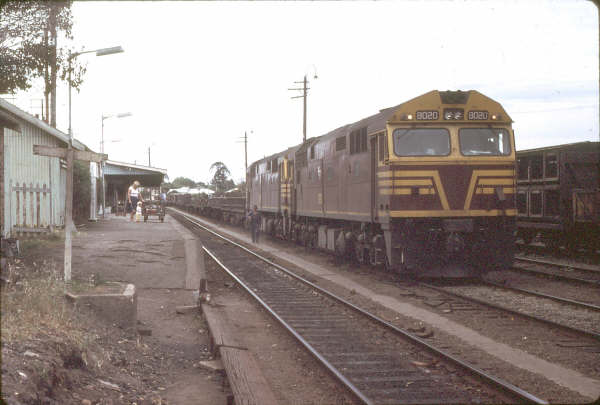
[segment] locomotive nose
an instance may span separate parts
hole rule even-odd
[[[451,232],[447,235],[446,242],[446,251],[453,254],[458,253],[463,251],[465,247],[465,241],[463,237],[459,234],[455,232]]]

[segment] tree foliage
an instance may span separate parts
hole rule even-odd
[[[69,59],[70,48],[63,44],[59,44],[58,35],[67,40],[73,39],[72,32],[72,24],[71,1],[40,0],[36,1],[0,1],[0,93],[14,93],[20,90],[26,90],[30,88],[34,79],[44,78],[46,97],[55,86],[57,76],[64,80],[68,77]],[[72,86],[77,90],[81,84],[85,68],[74,60],[72,64]]]
[[[196,182],[189,178],[185,177],[176,177],[171,184],[171,188],[175,188],[186,187],[194,188],[196,186]]]
[[[230,175],[230,171],[223,162],[218,161],[213,163],[210,167],[210,171],[213,172],[214,171],[213,177],[210,183],[213,187],[216,193],[220,194],[227,190],[233,183],[233,188],[235,185],[232,180],[227,180]]]
[[[90,166],[88,162],[74,161],[73,168],[73,217],[76,222],[80,222],[85,221],[89,218],[90,210],[91,179],[90,172]]]

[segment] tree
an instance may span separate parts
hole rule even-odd
[[[210,172],[214,171],[213,177],[210,183],[213,186],[216,193],[219,194],[227,190],[227,186],[230,184],[227,181],[230,174],[229,170],[224,163],[219,161],[214,163],[210,166]]]
[[[43,78],[44,82],[44,95],[46,103],[46,118],[52,126],[56,127],[56,85],[58,76],[63,80],[68,77],[70,48],[58,45],[58,34],[68,40],[74,39],[71,32],[72,24],[71,1],[40,1],[0,1],[0,94],[15,93],[19,90],[26,90],[30,88],[33,80]],[[86,68],[74,61],[71,67],[71,80],[73,88],[79,89]]]
[[[196,184],[193,180],[186,177],[176,177],[171,184],[172,189],[173,188],[177,188],[184,187],[194,188]]]
[[[86,221],[89,217],[90,211],[90,199],[91,183],[89,162],[77,161],[75,159],[73,167],[73,217],[75,221],[80,222]]]
[[[246,191],[246,181],[240,179],[237,185],[238,188],[240,192],[245,193]]]

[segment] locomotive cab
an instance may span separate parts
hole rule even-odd
[[[449,267],[455,267],[459,276],[499,269],[511,265],[514,252],[515,210],[515,146],[511,120],[500,104],[475,91],[441,92],[433,91],[396,107],[386,126],[388,155],[386,160],[378,162],[375,194],[379,220],[384,234],[388,264],[394,268],[420,274],[436,274],[436,269],[443,268],[443,274],[447,276]]]

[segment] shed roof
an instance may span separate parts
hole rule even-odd
[[[588,149],[593,152],[595,147],[596,151],[600,146],[600,142],[590,141],[583,141],[579,142],[566,144],[555,145],[537,148],[522,150],[518,150],[517,154],[531,153],[556,150],[563,149]]]
[[[104,175],[107,183],[130,184],[135,180],[139,180],[142,186],[153,187],[157,187],[161,185],[164,180],[168,178],[166,169],[152,167],[122,162],[107,160],[104,167]]]
[[[18,132],[21,132],[20,127],[24,121],[40,129],[46,133],[66,143],[69,143],[69,135],[49,125],[45,122],[22,110],[0,97],[0,125],[11,129]],[[73,148],[80,150],[91,150],[83,143],[73,138]]]
[[[168,171],[165,169],[128,163],[126,162],[121,162],[110,160],[105,160],[105,174],[126,175],[145,174],[154,173],[158,173],[162,174],[166,176]]]

